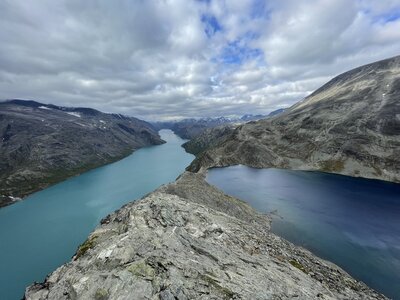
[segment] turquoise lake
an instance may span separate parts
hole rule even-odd
[[[297,245],[303,246],[319,256],[335,263],[356,278],[363,281],[371,287],[394,299],[400,299],[400,184],[315,172],[296,171],[272,169],[254,169],[243,166],[235,166],[227,168],[212,169],[208,172],[207,181],[227,193],[245,201],[261,212],[274,212],[272,231]]]
[[[117,162],[92,170],[81,175],[67,180],[31,195],[24,200],[13,205],[0,209],[0,299],[10,300],[23,298],[25,287],[35,281],[43,281],[46,275],[54,271],[57,267],[70,260],[77,248],[97,225],[103,217],[119,208],[126,203],[139,198],[152,191],[161,185],[175,180],[192,160],[193,156],[185,152],[181,145],[184,141],[168,130],[161,130],[160,135],[167,143],[162,145],[149,147],[140,149],[129,156]]]

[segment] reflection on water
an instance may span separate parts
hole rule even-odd
[[[304,246],[318,255],[337,264],[354,276],[379,291],[391,297],[400,299],[400,184],[314,172],[295,171],[272,169],[254,169],[242,166],[209,170],[207,181],[231,195],[246,201],[260,211],[271,212],[282,217],[275,217],[271,227],[274,232],[296,244]]]

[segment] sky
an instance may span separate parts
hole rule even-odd
[[[338,74],[358,66],[400,54],[400,0],[286,0],[272,1],[250,0],[71,0],[0,0],[0,99],[30,99],[58,105],[92,107],[103,111],[126,114],[152,121],[191,117],[208,117],[250,114],[265,114],[281,107],[288,107],[303,98]]]

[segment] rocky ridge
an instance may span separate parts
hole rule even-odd
[[[12,100],[10,101],[0,102],[0,207],[12,203],[19,198],[69,177],[119,159],[131,153],[141,147],[163,143],[155,129],[149,124],[138,119],[117,114],[108,114],[89,108],[76,108],[42,104],[34,101]]]
[[[256,212],[246,204],[219,191],[204,181],[204,175],[186,172],[174,183],[164,186],[140,200],[129,204],[102,220],[101,224],[80,247],[72,261],[59,268],[49,276],[44,283],[37,283],[27,288],[25,295],[26,300],[63,299],[207,299],[384,299],[386,298],[352,278],[343,270],[276,236],[269,231],[270,218]]]
[[[400,56],[392,58],[357,68],[336,77],[306,98],[283,113],[272,118],[248,123],[239,126],[234,130],[222,135],[217,131],[211,131],[192,140],[186,144],[185,148],[199,155],[188,169],[195,172],[203,168],[218,167],[241,164],[259,168],[271,167],[306,170],[317,170],[334,173],[400,182]]]

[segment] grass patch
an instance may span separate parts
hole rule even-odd
[[[108,299],[109,296],[108,291],[102,288],[98,288],[100,289],[97,289],[95,295],[94,294],[94,299],[99,300],[104,300]]]
[[[143,261],[139,261],[128,266],[127,269],[131,274],[136,276],[151,280],[154,278],[155,274],[155,270],[150,266]]]
[[[299,262],[297,260],[291,259],[289,262],[290,264],[303,272],[307,274],[308,274],[308,272],[304,266]]]
[[[95,242],[97,238],[98,237],[94,235],[94,236],[89,237],[84,243],[80,245],[77,251],[76,255],[76,259],[77,259],[84,255],[87,251],[95,246]]]
[[[209,275],[205,274],[206,275],[201,275],[202,280],[203,280],[213,287],[221,294],[223,299],[227,299],[225,300],[231,299],[234,297],[235,293],[229,289],[220,285],[218,281],[216,279]]]
[[[326,160],[328,161],[324,161],[320,162],[320,168],[322,171],[329,172],[339,172],[343,170],[344,168],[344,161],[338,160]]]

